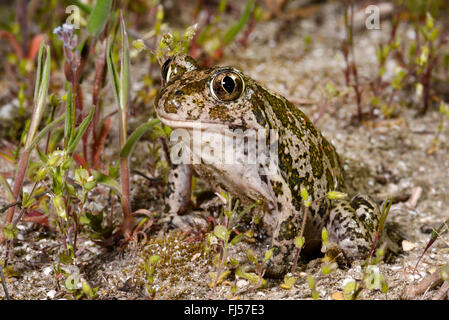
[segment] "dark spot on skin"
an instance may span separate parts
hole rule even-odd
[[[185,93],[181,90],[176,90],[174,94],[175,97],[180,97]]]
[[[273,248],[273,257],[274,257],[280,254],[281,252],[281,250],[279,246],[275,246],[271,247]]]
[[[318,211],[318,213],[322,220],[323,220],[326,215],[327,215],[329,211],[328,210],[328,201],[323,201]]]
[[[295,225],[292,221],[292,217],[289,217],[288,219],[282,222],[280,226],[279,235],[277,239],[279,241],[288,240],[292,240],[297,234],[297,229]]]
[[[236,119],[235,118],[231,116],[226,106],[220,105],[216,105],[216,106],[209,109],[209,115],[212,120],[219,120],[226,123],[227,122],[232,122]]]
[[[363,198],[361,197],[355,197],[352,201],[351,203],[352,207],[356,210],[362,206],[363,205],[367,207],[368,209],[373,210],[374,210],[374,208],[372,204]]]
[[[282,184],[281,182],[272,180],[270,182],[272,186],[273,191],[277,197],[283,195]]]
[[[278,211],[282,211],[282,204],[279,202],[277,203]]]

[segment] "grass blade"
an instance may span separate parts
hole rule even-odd
[[[50,72],[50,47],[47,45],[45,45],[45,51],[46,53],[45,62],[43,62],[43,48],[45,40],[44,38],[41,44],[41,48],[39,56],[38,67],[38,73],[41,68],[42,74],[40,77],[39,73],[36,77],[36,86],[35,91],[38,95],[34,97],[35,101],[29,129],[25,144],[25,148],[29,148],[38,128],[46,105],[46,100],[49,86]]]
[[[69,145],[67,149],[67,151],[69,154],[73,153],[79,142],[81,138],[84,134],[88,127],[93,117],[94,112],[96,107],[92,107],[92,108],[89,114],[82,122],[76,131],[76,132],[73,138],[69,143]]]
[[[129,157],[133,150],[137,142],[145,132],[155,125],[159,123],[160,121],[159,119],[155,119],[141,125],[131,134],[127,140],[125,145],[124,146],[121,150],[120,155],[122,157]]]
[[[231,43],[234,39],[247,23],[254,6],[255,0],[249,0],[246,5],[245,9],[241,17],[237,23],[228,29],[228,30],[224,36],[223,41],[225,45]]]
[[[61,116],[50,123],[44,128],[40,131],[38,135],[34,138],[30,144],[28,151],[32,151],[31,150],[47,133],[57,125],[61,123],[65,118],[65,115],[61,115]]]
[[[114,93],[116,97],[117,101],[119,101],[120,93],[120,86],[119,77],[112,58],[112,44],[114,37],[113,37],[108,41],[107,54],[107,64],[112,83],[114,89]]]
[[[102,32],[108,20],[109,15],[112,5],[112,0],[97,0],[96,5],[92,11],[89,18],[87,25],[88,32],[93,36],[96,37]]]
[[[113,190],[116,194],[122,197],[121,190],[119,183],[114,179],[107,175],[95,170],[91,170],[92,174],[96,181],[98,183],[106,186]]]
[[[9,199],[7,199],[11,202],[14,201],[14,195],[12,189],[11,189],[9,184],[3,176],[3,175],[0,174],[0,184],[4,187],[8,194]]]
[[[77,6],[83,11],[88,14],[90,14],[92,12],[92,8],[89,6],[85,4],[79,0],[72,0],[71,2]]]

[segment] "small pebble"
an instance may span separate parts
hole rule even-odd
[[[413,250],[415,247],[416,249],[416,244],[406,240],[403,240],[402,243],[402,247],[405,252]]]
[[[50,291],[46,293],[48,294],[46,294],[49,299],[53,299],[55,297],[56,293],[56,291],[54,290],[50,290]]]

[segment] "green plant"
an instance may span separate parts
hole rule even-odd
[[[221,26],[223,15],[227,7],[227,0],[222,0],[218,3],[217,14],[208,18],[208,23],[200,28],[198,35],[194,40],[194,42],[191,47],[190,54],[195,57],[200,55],[197,52],[200,47],[208,56],[215,60],[223,55],[223,48],[233,42],[238,35],[242,32],[245,27],[249,25],[248,29],[250,30],[255,25],[251,22],[261,18],[261,9],[256,5],[254,0],[248,0],[244,10],[237,22],[233,23],[226,27]],[[243,41],[245,42],[250,32],[247,32]]]
[[[128,240],[131,236],[132,222],[132,213],[130,204],[129,193],[130,184],[129,177],[129,157],[133,148],[138,140],[143,134],[147,130],[159,122],[159,120],[153,120],[141,125],[128,139],[127,134],[127,127],[129,96],[129,49],[128,38],[124,21],[122,15],[120,15],[120,24],[122,51],[120,76],[113,62],[112,51],[112,39],[109,43],[107,54],[107,64],[118,106],[119,114],[120,160],[121,201],[124,214],[124,221],[122,225],[122,230]]]
[[[215,226],[213,231],[207,235],[207,246],[206,250],[210,251],[214,247],[218,247],[219,251],[214,258],[214,263],[216,267],[216,271],[209,274],[214,281],[211,285],[212,289],[208,297],[211,298],[217,286],[231,272],[227,269],[229,264],[235,267],[238,267],[238,261],[232,258],[229,253],[231,247],[239,243],[243,239],[244,235],[243,233],[238,233],[233,238],[232,235],[235,232],[243,216],[256,206],[257,202],[250,205],[240,212],[237,212],[239,203],[237,199],[233,208],[232,206],[232,199],[229,194],[221,193],[220,196],[226,205],[221,216],[220,223]],[[261,273],[263,277],[262,270]]]
[[[377,266],[383,259],[385,253],[383,248],[376,249],[377,242],[390,210],[393,199],[391,198],[383,202],[379,223],[369,256],[366,260],[362,275],[362,280],[358,281],[351,280],[345,285],[344,292],[345,299],[357,300],[363,289],[374,290],[380,290],[384,293],[388,293],[388,284],[385,280],[383,275],[380,272]],[[373,258],[374,251],[376,256]]]
[[[38,63],[36,80],[34,94],[34,105],[31,117],[30,127],[28,128],[26,138],[24,145],[24,150],[20,158],[17,169],[12,192],[11,202],[17,201],[21,190],[28,165],[31,152],[35,141],[35,137],[45,109],[45,104],[48,90],[50,75],[50,47],[45,44],[45,39],[42,39],[38,57]],[[7,225],[11,224],[14,216],[15,206],[11,206],[8,210],[6,215],[4,224]],[[4,232],[0,236],[0,244],[5,241]]]
[[[81,278],[79,273],[77,271],[71,272],[66,271],[58,264],[53,265],[53,271],[56,277],[56,281],[58,286],[58,290],[62,290],[59,283],[61,278],[66,278],[63,282],[63,286],[65,290],[69,295],[68,298],[72,298],[78,300],[84,298],[89,299],[93,299],[97,298],[98,294],[98,287],[92,288],[87,281]]]
[[[235,276],[248,280],[253,283],[254,287],[251,289],[257,290],[257,289],[266,287],[267,283],[267,280],[263,278],[266,270],[265,265],[271,258],[273,253],[273,249],[270,249],[265,252],[264,257],[260,263],[258,258],[254,251],[247,248],[246,255],[248,259],[256,268],[256,272],[246,272],[239,266],[235,272]]]
[[[147,294],[149,295],[150,299],[153,299],[156,293],[156,289],[151,285],[153,285],[156,271],[156,267],[159,262],[161,258],[159,255],[152,255],[144,264],[144,268],[146,273],[147,279],[147,287],[146,285]]]

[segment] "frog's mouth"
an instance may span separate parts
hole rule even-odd
[[[227,124],[222,122],[216,121],[185,120],[172,119],[162,116],[158,116],[162,123],[173,129],[183,129],[191,131],[196,130],[203,132],[225,133],[225,131],[240,129],[244,131],[249,128],[242,125],[231,124],[231,123]]]

